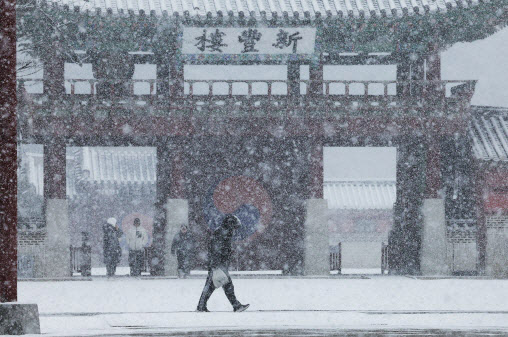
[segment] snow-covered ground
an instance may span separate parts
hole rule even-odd
[[[215,291],[208,304],[211,313],[194,313],[205,279],[199,275],[188,279],[157,279],[120,277],[111,279],[99,277],[89,281],[19,281],[19,303],[38,303],[42,333],[46,335],[64,336],[71,335],[143,334],[224,329],[277,329],[380,329],[384,330],[405,329],[504,330],[508,336],[508,280],[462,279],[416,279],[407,277],[387,276],[312,278],[299,278],[238,276],[234,279],[235,289],[240,302],[252,304],[248,311],[234,314],[222,290]]]

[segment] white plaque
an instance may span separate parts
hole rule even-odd
[[[185,27],[183,31],[183,44],[182,53],[185,54],[310,54],[314,53],[316,28],[205,28]]]

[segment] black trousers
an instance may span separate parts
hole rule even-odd
[[[200,298],[198,306],[198,310],[203,309],[207,307],[207,302],[210,297],[216,288],[213,283],[212,276],[212,270],[209,270],[205,285]],[[234,292],[234,287],[230,276],[226,268],[224,271],[228,278],[228,283],[223,286],[224,291],[231,305],[235,308],[241,305],[241,304],[237,299]]]
[[[108,263],[107,265],[106,263],[107,276],[114,276],[116,271],[116,267],[117,267],[116,263]]]
[[[177,251],[177,257],[178,269],[181,270],[185,273],[189,273],[189,270],[187,261],[187,255],[180,251]]]
[[[133,276],[140,276],[143,268],[144,258],[144,252],[141,250],[129,250],[129,257],[130,275]]]

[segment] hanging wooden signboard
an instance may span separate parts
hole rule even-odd
[[[185,54],[310,54],[314,53],[316,32],[316,28],[204,28],[186,27],[183,31],[183,42],[182,53]]]

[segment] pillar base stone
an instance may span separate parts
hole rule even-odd
[[[330,265],[329,261],[330,257],[329,248],[329,238],[328,227],[326,219],[326,215],[328,210],[328,205],[326,199],[310,199],[306,201],[306,215],[304,241],[304,275],[326,276],[330,276]]]
[[[47,278],[71,277],[70,252],[70,239],[68,215],[68,203],[66,199],[48,199],[46,205],[46,228],[47,232],[46,243],[46,255],[44,259],[43,276]]]
[[[444,199],[439,199],[424,199],[422,207],[423,223],[420,262],[420,268],[423,275],[430,276],[447,276],[451,274],[447,256],[447,243],[446,232],[445,209]]]
[[[508,226],[501,226],[497,227],[487,227],[486,265],[486,269],[485,272],[487,276],[498,278],[508,278]]]
[[[35,334],[40,334],[40,323],[39,319],[38,306],[35,304],[2,303],[0,304],[0,335],[12,335]]]

